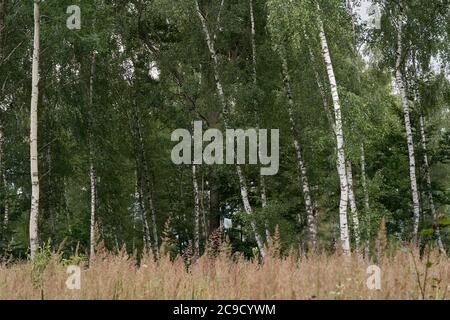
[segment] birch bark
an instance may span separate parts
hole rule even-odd
[[[97,181],[96,172],[94,164],[93,127],[93,105],[94,85],[95,65],[96,61],[95,57],[95,53],[93,51],[91,59],[91,64],[89,82],[89,129],[88,127],[89,132],[88,136],[89,142],[89,169],[90,191],[90,260],[91,262],[95,254],[96,237],[95,233],[96,215],[96,187]]]
[[[417,244],[418,238],[418,233],[420,218],[420,206],[418,189],[417,185],[415,156],[414,143],[409,110],[409,103],[406,92],[403,76],[402,69],[403,49],[403,45],[402,41],[403,37],[403,24],[402,17],[400,17],[398,23],[398,37],[396,58],[395,75],[397,86],[400,93],[401,101],[403,109],[404,118],[406,133],[408,151],[409,161],[409,167],[411,191],[413,210],[413,242]]]
[[[252,73],[253,83],[256,89],[257,85],[257,60],[256,39],[255,41],[256,35],[256,28],[255,24],[254,11],[253,0],[249,0],[251,27],[251,33],[252,55]],[[267,195],[265,179],[264,175],[260,175],[260,185],[261,203],[263,209],[267,207]],[[271,237],[269,225],[266,218],[265,225],[265,229],[266,239],[268,242]],[[257,123],[257,127],[260,128],[259,114],[256,114]],[[256,100],[254,100],[255,107],[256,109]]]
[[[290,83],[290,79],[288,71],[287,61],[282,56],[282,68],[284,88],[288,103],[287,102],[287,107],[291,128],[291,133],[293,138],[297,161],[297,167],[305,204],[307,216],[307,222],[309,234],[309,238],[312,248],[315,249],[316,245],[317,226],[316,225],[315,215],[313,203],[311,197],[310,187],[307,173],[307,169],[303,157],[301,145],[298,139],[298,129],[294,114],[294,102]],[[298,215],[299,222],[301,218],[299,213]]]
[[[34,34],[33,49],[32,72],[31,114],[30,115],[30,158],[31,180],[32,188],[29,230],[30,244],[30,256],[33,261],[39,247],[38,230],[39,202],[39,190],[38,157],[38,108],[39,86],[39,67],[40,45],[40,0],[34,0]]]
[[[344,144],[344,136],[342,122],[341,108],[337,85],[335,77],[334,70],[330,54],[327,40],[322,20],[318,15],[318,22],[320,42],[322,51],[322,55],[325,63],[333,102],[335,118],[335,131],[337,150],[338,168],[338,172],[340,183],[340,189],[341,193],[340,198],[339,212],[340,222],[340,236],[342,248],[345,255],[350,255],[350,242],[347,217],[348,197],[348,184],[346,170],[346,160]],[[317,5],[319,13],[321,8]]]
[[[347,160],[346,166],[346,170],[348,185],[348,192],[353,222],[353,229],[355,236],[356,247],[358,247],[360,242],[359,220],[359,216],[356,203],[356,198],[353,191],[354,187],[353,184],[352,169],[351,162]],[[320,94],[322,99],[322,104],[333,135],[336,136],[336,125],[330,110],[326,93],[326,91],[320,79],[319,73],[317,70],[314,55],[310,46],[309,47],[309,51],[313,67],[316,83],[319,89]],[[338,157],[336,163],[337,171],[339,172],[339,161]],[[308,41],[308,35],[305,32],[305,36]],[[336,153],[336,147],[335,150]]]
[[[200,209],[200,201],[199,188],[197,180],[197,170],[196,165],[192,165],[192,177],[194,197],[194,244],[193,242],[194,250],[194,256],[199,258],[200,254],[200,214],[201,216]]]
[[[152,191],[152,185],[150,179],[148,163],[147,158],[145,152],[144,139],[141,130],[141,126],[139,110],[137,106],[135,106],[135,119],[134,117],[135,125],[135,137],[137,140],[137,154],[138,152],[140,167],[139,165],[138,169],[143,176],[143,180],[144,186],[146,203],[144,207],[145,209],[145,217],[144,224],[147,220],[147,230],[151,229],[151,233],[149,232],[153,238],[151,242],[153,254],[156,260],[159,260],[160,256],[159,239],[157,230],[156,209],[154,205],[154,201]],[[148,225],[148,221],[147,214],[150,214],[151,218],[151,226]]]
[[[3,159],[3,151],[4,147],[3,146],[4,142],[3,129],[3,123],[0,122],[0,184],[1,192],[2,190],[5,198],[6,196],[6,181],[4,173],[5,169]],[[5,26],[4,19],[6,12],[6,5],[5,0],[0,0],[0,66],[3,60],[3,56],[4,26]],[[7,201],[4,201],[3,208],[4,212],[3,223],[3,231],[6,232],[9,218],[8,211],[8,206]],[[0,105],[2,102],[1,97],[3,97],[3,93],[0,91]]]

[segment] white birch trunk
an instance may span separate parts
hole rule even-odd
[[[4,174],[4,169],[5,171],[3,160],[3,144],[4,140],[3,133],[3,125],[0,121],[0,177],[1,181],[0,182],[0,186],[4,194],[6,200],[6,180]],[[6,9],[5,6],[5,0],[0,0],[0,65],[3,60],[3,45],[4,23],[4,18]],[[4,201],[3,231],[6,232],[9,217],[8,214],[8,205],[6,201]],[[2,89],[0,89],[0,105],[2,102],[2,98],[3,96]]]
[[[294,146],[297,160],[297,167],[301,184],[301,187],[304,199],[307,216],[307,222],[310,244],[314,250],[316,246],[316,241],[317,229],[313,203],[311,197],[310,187],[307,175],[307,169],[303,158],[301,146],[298,137],[298,131],[294,113],[294,104],[287,64],[286,60],[282,56],[282,62],[283,80],[285,92],[287,99],[287,109],[291,126],[291,133],[293,137]],[[298,214],[299,222],[301,218],[299,213]]]
[[[147,213],[145,207],[143,198],[142,183],[142,178],[140,174],[139,170],[136,170],[136,192],[139,210],[142,221],[143,239],[143,243],[144,251],[147,252],[151,249],[151,241],[150,230],[148,222]]]
[[[229,115],[228,108],[222,84],[219,77],[218,64],[218,59],[214,45],[214,43],[211,38],[207,23],[201,11],[197,0],[195,0],[195,6],[196,12],[201,22],[202,28],[211,57],[213,61],[213,66],[214,76],[217,92],[222,108],[222,115],[225,128],[229,128]],[[249,201],[248,190],[242,170],[240,166],[236,164],[236,169],[240,184],[241,195],[244,207],[244,209],[249,216],[253,216],[253,211]],[[264,259],[265,253],[264,244],[256,226],[254,219],[251,219],[251,226],[254,233],[260,254]]]
[[[251,34],[252,56],[252,73],[253,83],[256,89],[257,85],[257,59],[256,42],[255,37],[256,39],[256,31],[254,13],[253,4],[253,0],[249,0],[251,27]],[[264,175],[260,175],[260,189],[262,209],[267,207],[267,195],[265,179]],[[265,221],[265,229],[266,239],[268,242],[271,236],[268,221]],[[259,114],[255,114],[258,124],[257,122],[257,127],[260,128],[259,118]],[[256,101],[254,101],[255,105],[256,108]]]
[[[3,145],[4,141],[3,134],[3,129],[0,122],[0,185],[0,189],[3,193],[3,200],[4,198],[3,207],[4,212],[3,221],[3,231],[6,233],[9,220],[9,210],[7,198],[8,192],[6,178],[5,174],[5,170],[3,158]]]
[[[96,174],[93,162],[91,159],[90,164],[89,176],[90,178],[90,260],[92,261],[93,258],[95,254],[96,237],[95,232],[96,207]]]
[[[156,215],[156,211],[153,200],[153,195],[152,197],[150,186],[150,182],[148,177],[146,174],[147,178],[147,183],[149,187],[147,198],[148,198],[149,208],[151,215],[152,221],[151,219],[151,224],[153,240],[152,244],[153,248],[153,252],[156,260],[160,260],[160,252],[158,234],[157,230]]]
[[[0,125],[0,192],[4,193],[3,194],[4,200],[6,197],[6,188],[4,176],[3,172],[4,168],[3,161],[3,130],[1,122]],[[5,200],[4,203],[0,205],[0,207],[1,209],[1,206],[5,206],[6,202]],[[1,24],[0,27],[1,29]]]
[[[342,118],[340,102],[337,85],[327,40],[322,20],[319,15],[318,21],[320,41],[321,45],[323,58],[326,66],[334,108],[335,118],[335,131],[337,147],[338,168],[338,172],[340,183],[340,189],[341,193],[340,198],[339,212],[340,222],[340,236],[342,248],[345,255],[350,255],[350,242],[347,218],[348,196],[348,184],[346,172],[346,161],[344,145],[344,136],[342,122]],[[320,13],[320,8],[318,6],[319,11]]]
[[[152,247],[153,254],[156,260],[159,260],[160,256],[160,252],[158,234],[157,229],[156,210],[154,204],[152,192],[152,187],[149,175],[148,162],[145,153],[144,140],[141,132],[141,128],[140,117],[138,109],[136,107],[135,114],[135,130],[136,138],[138,141],[138,147],[136,152],[139,153],[139,158],[140,166],[137,170],[142,170],[143,177],[144,181],[143,181],[145,188],[146,199],[146,203],[144,215],[145,215],[145,220],[147,220],[147,213],[149,213],[151,217],[151,233],[153,240],[151,243]],[[147,229],[150,230],[150,229],[147,221]]]
[[[5,203],[4,210],[3,228],[4,233],[6,233],[8,228],[9,218],[9,208],[8,203]]]
[[[409,161],[409,166],[411,190],[413,209],[413,240],[417,245],[418,237],[418,233],[420,218],[420,206],[416,175],[416,165],[415,158],[414,143],[409,110],[409,103],[406,92],[402,71],[403,48],[402,41],[403,23],[400,17],[399,22],[397,53],[397,54],[395,75],[398,89],[399,90],[403,109],[407,141]]]
[[[353,222],[353,230],[355,235],[355,239],[356,247],[359,247],[360,241],[359,223],[359,219],[356,201],[354,194],[353,188],[353,182],[352,169],[351,162],[347,161],[346,167],[346,171],[348,184],[348,191],[350,206]],[[310,46],[309,47],[309,53],[310,55],[316,82],[322,99],[322,104],[333,135],[336,136],[336,129],[335,120],[334,120],[329,107],[326,91],[320,79],[319,72],[317,71],[315,59],[314,55]],[[337,171],[339,172],[339,160],[337,157],[336,162]],[[305,31],[305,36],[308,42],[309,38]],[[335,153],[337,150],[335,147]]]
[[[441,237],[440,228],[438,221],[438,219],[433,197],[432,188],[430,168],[427,149],[427,141],[425,129],[425,120],[423,115],[420,115],[420,123],[421,141],[423,152],[423,158],[425,170],[426,179],[427,187],[427,191],[426,191],[432,216],[433,222],[435,226],[435,231],[437,243],[439,248],[440,252],[446,255],[446,251]]]
[[[199,189],[197,179],[196,165],[192,165],[192,179],[193,183],[194,201],[194,244],[193,242],[194,256],[199,258],[200,254],[200,214],[201,216],[200,209],[200,200]]]
[[[40,44],[40,0],[34,0],[34,32],[33,51],[32,74],[31,112],[30,117],[30,158],[31,180],[32,188],[29,230],[30,244],[30,256],[33,261],[39,247],[38,230],[39,202],[39,191],[38,158],[38,108],[39,86],[39,66]]]
[[[89,130],[88,138],[89,140],[89,164],[90,194],[90,260],[92,260],[95,254],[96,237],[95,233],[96,219],[96,187],[97,181],[96,172],[94,164],[94,157],[93,134],[93,107],[94,83],[95,65],[96,61],[95,57],[95,53],[92,53],[89,83],[89,126],[88,130]]]

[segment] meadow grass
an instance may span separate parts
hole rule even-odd
[[[419,259],[419,252],[408,248],[391,254],[382,258],[377,265],[381,268],[381,290],[369,290],[366,284],[368,278],[367,269],[373,263],[356,254],[349,258],[338,254],[315,254],[303,255],[294,253],[282,258],[271,249],[263,263],[222,252],[214,257],[207,254],[192,262],[186,267],[186,257],[171,258],[165,255],[156,263],[151,254],[144,255],[137,264],[136,259],[123,251],[118,253],[98,253],[89,265],[81,263],[81,290],[70,290],[66,288],[67,266],[58,254],[51,255],[45,267],[35,271],[30,262],[24,262],[0,265],[0,299],[196,299],[348,299],[449,299],[450,265],[448,258],[434,251],[429,253],[429,259]],[[40,272],[37,278],[35,272]]]

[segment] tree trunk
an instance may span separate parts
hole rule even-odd
[[[204,174],[202,172],[202,177],[201,200],[201,211],[202,217],[201,215],[202,227],[202,233],[204,242],[204,246],[206,247],[208,238],[208,231],[207,216],[207,212],[209,212],[210,196],[209,188],[205,190]],[[208,205],[208,209],[206,208],[205,207],[205,201]],[[205,194],[206,196],[206,202],[205,199]]]
[[[38,163],[38,108],[39,86],[39,66],[40,44],[40,0],[34,0],[34,34],[33,51],[32,74],[31,112],[30,117],[30,158],[31,180],[32,188],[29,230],[30,244],[30,256],[33,261],[39,247],[38,230],[39,200],[39,186]]]
[[[93,162],[90,159],[90,168],[89,172],[90,184],[90,260],[92,260],[94,256],[95,252],[96,239],[95,230],[96,207],[96,173]]]
[[[316,248],[316,241],[317,229],[314,208],[311,196],[310,187],[307,175],[307,169],[303,158],[301,146],[298,138],[299,134],[294,114],[294,103],[291,88],[287,62],[283,56],[282,59],[282,66],[283,80],[285,92],[288,101],[287,106],[288,113],[291,126],[291,132],[293,139],[296,155],[299,178],[304,199],[307,216],[307,223],[309,234],[309,240],[313,250]],[[300,223],[301,218],[300,214],[298,214],[298,219]]]
[[[5,176],[4,173],[3,150],[3,145],[4,141],[3,136],[3,130],[1,122],[0,125],[0,191],[1,197],[0,212],[3,212],[4,215],[3,220],[3,225],[2,223],[3,228],[2,231],[6,232],[8,219],[7,193],[6,182]],[[0,27],[1,29],[1,24]]]
[[[359,223],[359,218],[357,209],[356,200],[353,189],[353,181],[351,161],[347,161],[346,166],[346,172],[348,184],[348,192],[353,222],[354,231],[355,237],[356,247],[358,247],[360,242]],[[314,55],[310,46],[309,47],[309,51],[313,67],[315,78],[322,100],[322,104],[328,121],[330,125],[332,135],[336,137],[336,126],[328,102],[326,91],[324,87],[320,78],[318,70],[315,66],[316,64]],[[339,173],[339,157],[336,160],[336,168]],[[309,38],[305,31],[305,36],[308,42]],[[337,150],[335,147],[335,153]]]
[[[361,164],[360,162],[361,168],[361,181],[363,189],[364,195],[364,202],[365,214],[369,214],[370,210],[369,193],[367,183],[366,165],[365,152],[365,148],[363,143],[361,143],[360,150],[361,156],[360,154]]]
[[[438,246],[440,252],[446,255],[446,251],[441,237],[437,214],[434,202],[432,190],[431,176],[430,167],[428,156],[427,145],[427,141],[425,129],[425,120],[423,115],[421,113],[420,118],[420,123],[421,141],[423,152],[423,157],[425,172],[427,188],[426,192],[432,216],[433,222],[435,229],[436,238]]]
[[[256,39],[256,32],[253,3],[253,0],[249,0],[250,13],[251,23],[251,33],[252,55],[252,73],[253,83],[256,89],[257,85],[257,59],[256,42],[255,37]],[[260,179],[260,185],[261,203],[263,210],[267,205],[267,193],[266,188],[265,177],[261,173],[259,177]],[[270,237],[270,231],[267,219],[265,222],[265,226],[266,240],[269,241]],[[260,127],[259,115],[257,111],[255,115],[257,122],[257,127]],[[256,110],[257,104],[256,99],[254,101],[254,106]]]
[[[357,209],[356,200],[353,190],[352,164],[350,160],[347,160],[347,176],[349,192],[348,192],[350,204],[351,213],[352,215],[353,229],[355,240],[355,245],[358,250],[360,243],[359,221],[358,213]]]
[[[3,219],[3,231],[6,232],[9,218],[8,211],[8,204],[6,200],[7,194],[6,181],[4,171],[5,173],[4,159],[3,161],[4,144],[3,125],[0,118],[0,193],[2,190],[4,200],[2,205],[0,205],[0,209],[3,209],[4,216]],[[0,0],[0,65],[3,60],[3,51],[4,33],[6,9],[6,0]],[[0,91],[0,104],[2,101],[3,93],[1,88]]]
[[[4,34],[5,23],[6,9],[6,0],[0,0],[0,64],[2,63],[3,59],[3,54],[4,48],[3,50]]]
[[[142,176],[140,170],[136,170],[136,189],[138,200],[139,209],[142,221],[143,229],[143,241],[144,251],[147,252],[151,249],[151,239],[150,230],[148,222],[147,213],[144,203],[142,187]]]
[[[229,112],[223,88],[219,77],[218,64],[218,58],[214,47],[214,43],[211,38],[207,23],[201,11],[197,0],[195,0],[195,9],[202,25],[202,28],[213,63],[214,77],[217,91],[222,109],[222,115],[225,128],[229,128]],[[248,195],[248,190],[242,170],[240,166],[236,164],[236,169],[240,184],[241,195],[245,211],[250,216],[254,215],[251,207]],[[255,220],[252,217],[251,222],[252,231],[254,232],[259,251],[262,257],[264,258],[265,254],[264,244],[260,235],[257,229]]]
[[[201,216],[200,209],[200,197],[198,184],[197,179],[196,165],[192,165],[192,179],[193,183],[194,201],[194,244],[193,242],[194,256],[199,258],[200,254],[200,214]]]
[[[208,200],[209,210],[209,217],[208,236],[215,232],[220,226],[220,211],[219,204],[220,206],[219,192],[218,179],[213,167],[212,166],[208,182],[209,190],[208,188],[209,194]]]
[[[397,85],[400,95],[403,109],[407,141],[409,161],[409,166],[411,190],[413,209],[413,241],[416,245],[418,241],[418,233],[420,217],[420,206],[416,175],[416,165],[415,158],[414,143],[409,110],[409,103],[406,92],[402,71],[403,47],[402,42],[403,22],[399,18],[398,42],[397,51],[396,68],[395,73]]]
[[[89,109],[88,113],[89,121],[88,133],[89,157],[89,168],[90,190],[90,259],[91,262],[95,254],[96,238],[95,232],[96,218],[96,185],[97,183],[96,172],[94,164],[93,121],[93,106],[94,85],[95,65],[96,61],[95,57],[95,53],[93,51],[91,59],[90,75],[89,80]]]
[[[8,193],[7,181],[6,180],[5,169],[3,157],[4,141],[3,132],[1,124],[0,125],[0,192],[2,192],[3,196],[3,233],[5,234],[7,230],[9,219]]]
[[[152,251],[154,256],[157,261],[160,257],[158,232],[157,231],[156,212],[152,191],[152,185],[150,179],[149,165],[145,151],[144,139],[141,130],[140,112],[139,111],[138,106],[135,106],[134,117],[134,133],[137,144],[136,148],[136,152],[139,159],[138,163],[140,164],[137,169],[142,176],[144,187],[146,203],[145,207],[145,218],[144,223],[147,218],[147,214],[150,214],[151,218],[151,226],[152,246]],[[147,227],[149,231],[150,229],[147,221]]]
[[[360,155],[361,177],[361,182],[364,194],[364,208],[365,212],[366,238],[367,236],[366,243],[366,255],[368,255],[370,246],[371,236],[371,225],[370,210],[369,193],[367,183],[366,164],[364,143],[361,143],[360,150]]]
[[[334,108],[335,118],[335,131],[337,150],[338,168],[338,172],[340,183],[340,189],[341,193],[340,198],[339,212],[340,220],[340,236],[342,248],[345,255],[350,255],[350,242],[347,218],[348,196],[348,184],[346,172],[346,161],[344,145],[344,135],[343,131],[341,109],[339,96],[334,71],[322,20],[319,15],[318,21],[320,41],[321,45],[323,58],[326,66]]]

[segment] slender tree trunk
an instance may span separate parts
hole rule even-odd
[[[3,50],[4,34],[5,23],[6,9],[6,0],[0,0],[0,64],[2,63],[3,59],[3,54],[4,48]]]
[[[340,189],[341,193],[340,198],[339,212],[340,220],[340,236],[342,248],[345,255],[350,255],[350,242],[347,218],[348,196],[348,184],[346,170],[346,160],[344,144],[344,135],[343,130],[341,109],[339,96],[334,71],[322,20],[319,15],[318,21],[320,41],[321,45],[323,58],[326,66],[334,108],[335,118],[335,131],[337,146],[338,172],[340,183]]]
[[[219,201],[220,203],[219,194],[218,179],[214,168],[212,166],[208,182],[208,187],[209,195],[208,199],[209,211],[209,231],[208,235],[210,235],[220,227],[220,214]]]
[[[93,51],[91,59],[90,75],[89,80],[89,109],[88,113],[89,119],[89,131],[88,135],[89,143],[89,168],[90,190],[90,260],[92,260],[95,254],[96,238],[95,232],[96,222],[96,187],[97,183],[96,170],[94,164],[93,120],[93,107],[94,83],[95,67],[96,59],[95,54]]]
[[[399,21],[398,40],[397,51],[396,68],[395,73],[397,85],[399,90],[403,109],[407,141],[409,160],[409,166],[411,190],[413,209],[413,241],[416,245],[418,241],[418,233],[420,218],[420,206],[416,175],[416,165],[415,158],[414,143],[409,110],[409,103],[406,92],[402,71],[403,47],[402,41],[403,35],[403,23],[400,17]]]
[[[364,205],[366,230],[366,237],[367,237],[365,245],[366,247],[366,256],[368,256],[370,252],[371,232],[371,226],[370,207],[369,194],[367,182],[366,165],[365,150],[364,143],[361,143],[360,148],[360,155],[361,177],[361,182],[364,194]]]
[[[255,88],[257,87],[257,60],[256,39],[255,41],[256,35],[256,28],[255,24],[253,0],[249,0],[250,13],[251,23],[251,33],[252,55],[252,77]],[[262,209],[267,207],[267,193],[265,179],[264,175],[260,175],[260,189]],[[265,224],[265,228],[266,238],[267,242],[270,238],[270,230],[268,221],[266,219]],[[256,112],[257,126],[259,129],[260,125],[259,114]],[[255,110],[257,107],[257,103],[254,99],[254,104]]]
[[[9,217],[8,191],[8,189],[5,171],[3,156],[4,141],[3,132],[2,128],[0,123],[0,190],[2,191],[3,195],[3,229],[4,235],[6,232],[8,227]]]
[[[355,244],[356,248],[359,248],[360,242],[359,221],[358,213],[356,203],[356,199],[353,190],[352,164],[350,160],[347,160],[347,175],[349,190],[349,198],[353,224],[353,229],[355,240]]]
[[[441,253],[446,254],[446,251],[441,237],[440,228],[438,221],[438,219],[433,197],[432,188],[430,166],[428,156],[427,145],[427,141],[425,129],[425,120],[423,115],[421,113],[420,118],[420,123],[421,141],[423,152],[423,158],[425,170],[426,181],[427,187],[427,191],[426,191],[432,216],[433,222],[435,227],[435,231],[438,247]]]
[[[202,28],[213,63],[214,77],[217,91],[222,109],[222,115],[225,128],[229,128],[229,115],[228,108],[222,84],[219,77],[218,64],[218,59],[214,45],[210,35],[206,20],[201,11],[197,0],[195,0],[195,9],[202,25]],[[240,184],[241,195],[245,211],[249,216],[253,215],[253,211],[249,201],[248,190],[242,168],[238,165],[236,165],[236,169]],[[254,232],[259,251],[263,259],[265,255],[264,243],[257,229],[255,220],[251,217],[251,223],[252,231]]]
[[[5,203],[4,208],[3,226],[3,231],[5,235],[8,229],[9,219],[9,208],[8,203]]]
[[[346,172],[348,184],[348,193],[350,204],[350,208],[352,216],[353,224],[353,229],[355,237],[356,247],[359,247],[360,240],[359,223],[359,217],[357,208],[356,199],[354,192],[352,166],[350,161],[347,161],[346,166]],[[336,126],[328,102],[326,91],[324,87],[320,78],[318,70],[315,66],[316,64],[314,55],[310,46],[309,47],[309,51],[311,59],[313,65],[313,69],[316,81],[322,100],[322,104],[333,135],[336,136]],[[339,158],[336,158],[336,164],[337,170],[339,173]],[[305,36],[308,42],[309,38],[305,31]],[[335,153],[337,150],[335,147]]]
[[[200,199],[199,188],[197,180],[197,170],[196,165],[192,165],[192,177],[194,197],[194,244],[193,242],[194,256],[199,258],[200,254],[200,215],[201,217],[200,208]]]
[[[95,223],[96,215],[96,173],[93,162],[91,160],[90,163],[90,168],[89,172],[90,184],[90,260],[92,260],[94,256],[95,252],[96,238],[95,232],[95,228],[96,222]]]
[[[46,179],[48,182],[48,186],[46,190],[47,200],[47,209],[50,222],[50,237],[54,242],[56,239],[56,225],[58,218],[57,216],[58,210],[55,197],[55,191],[54,189],[57,185],[54,180],[53,174],[52,153],[51,142],[47,148],[47,152],[46,157],[48,169],[46,173]],[[46,105],[47,103],[45,97],[43,100]]]
[[[137,106],[135,106],[135,115],[134,119],[135,123],[135,134],[137,141],[137,152],[139,156],[140,168],[139,166],[138,170],[142,171],[145,194],[146,203],[145,207],[147,212],[151,215],[151,223],[152,247],[153,254],[156,260],[159,260],[160,256],[158,232],[157,232],[156,209],[154,205],[154,201],[152,191],[152,185],[150,179],[149,164],[145,153],[145,149],[144,140],[141,130],[141,124],[139,111]]]
[[[370,211],[370,204],[369,193],[367,184],[366,163],[365,152],[365,148],[363,143],[361,143],[360,150],[361,156],[360,154],[361,164],[360,162],[361,168],[361,181],[363,189],[364,195],[364,206],[366,215],[368,215]]]
[[[316,246],[316,241],[317,229],[315,217],[314,206],[311,197],[310,187],[307,174],[307,169],[303,158],[301,145],[298,139],[299,134],[294,114],[294,102],[290,82],[286,58],[282,57],[282,66],[283,80],[286,96],[288,101],[287,106],[288,113],[291,126],[291,132],[293,139],[297,161],[297,167],[299,175],[299,178],[304,199],[307,216],[307,221],[310,244],[314,250]],[[299,222],[301,219],[300,213],[298,214]]]
[[[136,170],[136,189],[138,200],[139,209],[141,216],[143,227],[143,239],[144,251],[147,252],[151,249],[151,238],[149,225],[147,216],[147,212],[145,207],[144,202],[142,187],[142,176],[140,170]]]
[[[7,197],[7,188],[4,170],[5,170],[4,166],[3,153],[4,144],[3,129],[1,123],[0,124],[0,191],[2,194],[2,202],[0,205],[0,209],[2,209],[4,215],[3,218],[3,231],[6,232],[9,218],[8,210]]]
[[[30,245],[30,256],[33,261],[39,247],[38,230],[39,200],[39,186],[38,163],[38,108],[39,86],[39,66],[40,44],[40,0],[34,0],[34,34],[33,51],[32,74],[31,112],[30,119],[30,156],[31,178],[32,189],[30,219],[29,227]]]
[[[5,170],[3,157],[4,147],[3,122],[2,124],[0,119],[0,191],[3,191],[3,199],[5,199],[4,204],[0,206],[0,210],[3,206],[3,211],[4,215],[3,220],[3,231],[6,232],[9,218],[8,213],[8,205],[6,199],[7,192],[6,191],[6,181],[4,171]],[[3,56],[4,26],[5,28],[4,18],[6,14],[6,0],[0,0],[0,65],[3,60]],[[0,104],[2,101],[3,93],[1,88],[0,91]]]
[[[201,212],[202,232],[204,241],[204,245],[206,248],[208,237],[208,231],[207,216],[207,212],[209,212],[209,202],[210,204],[209,190],[205,190],[205,185],[203,173],[202,174],[201,197],[200,199],[201,201]],[[205,207],[205,201],[208,205],[208,209],[206,208]],[[205,194],[206,196],[206,202],[205,199]]]

